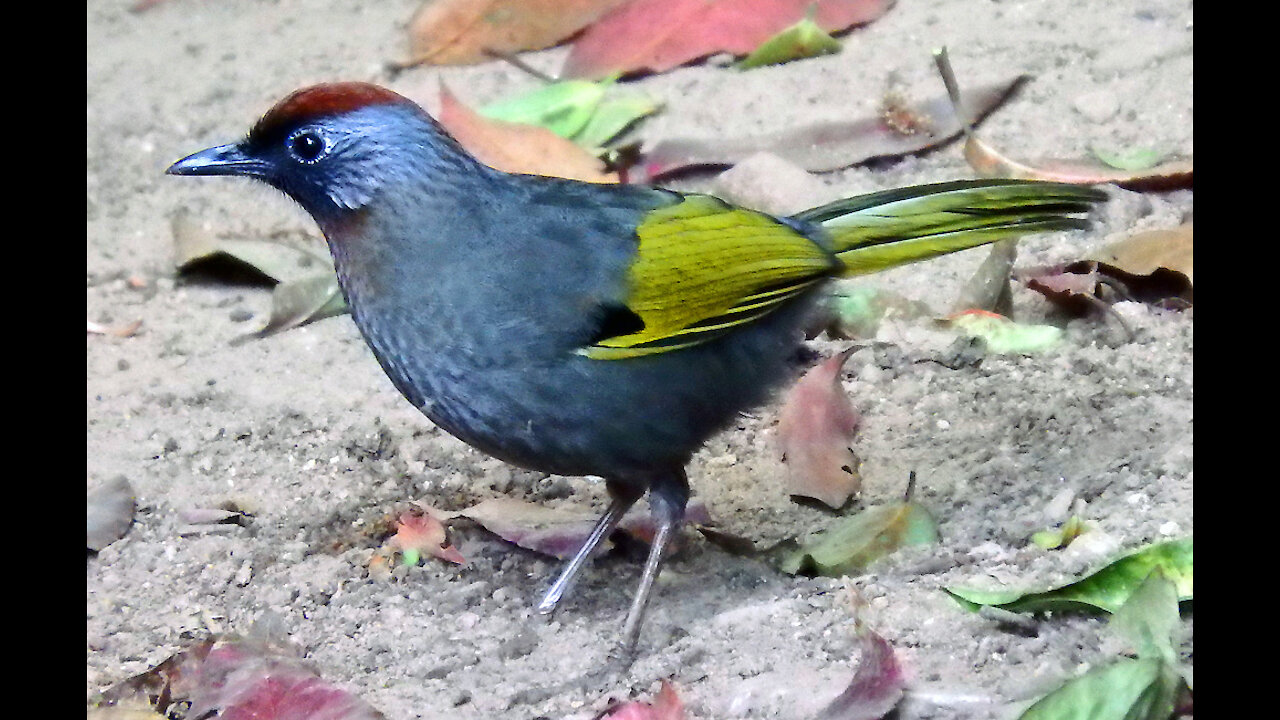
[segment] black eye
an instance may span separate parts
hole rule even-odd
[[[296,159],[305,163],[316,162],[326,151],[325,144],[319,134],[314,131],[307,130],[299,132],[289,137],[286,142],[289,153]]]

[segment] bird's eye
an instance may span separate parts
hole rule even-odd
[[[293,157],[301,162],[310,163],[317,161],[326,151],[325,143],[319,134],[311,130],[304,130],[291,135],[286,142],[288,151]]]

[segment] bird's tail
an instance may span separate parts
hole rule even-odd
[[[1088,228],[1088,222],[1079,215],[1088,211],[1092,204],[1107,199],[1101,190],[1077,185],[1025,180],[990,179],[948,182],[895,189],[842,200],[796,214],[795,219],[821,225],[829,234],[835,252],[846,268],[838,274],[846,277],[865,274],[1033,232]]]

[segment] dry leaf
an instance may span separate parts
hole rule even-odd
[[[383,720],[383,716],[360,698],[320,678],[298,655],[295,649],[264,641],[232,638],[216,638],[203,641],[170,657],[152,669],[112,686],[94,701],[98,707],[130,705],[144,700],[162,714],[189,702],[185,717],[195,718],[216,717],[230,720]]]
[[[814,0],[632,0],[590,26],[575,43],[562,73],[564,77],[596,78],[645,70],[661,72],[718,52],[745,55],[804,17]],[[835,32],[876,19],[892,5],[892,0],[818,0],[815,21],[826,32]]]
[[[1020,76],[1010,80],[980,87],[965,95],[960,115],[945,94],[914,105],[896,100],[892,110],[886,109],[872,117],[849,121],[828,121],[779,132],[741,138],[673,139],[661,141],[643,153],[640,163],[632,171],[635,182],[648,182],[656,177],[691,167],[733,165],[759,152],[768,152],[806,170],[817,172],[839,169],[880,157],[892,157],[921,151],[938,145],[960,135],[967,121],[977,122],[1002,104],[1028,77]]]
[[[843,366],[855,348],[851,348],[826,360],[805,374],[788,393],[781,410],[778,425],[778,441],[783,460],[787,466],[789,494],[815,498],[834,508],[842,507],[860,488],[859,461],[850,446],[859,423],[859,417],[844,391],[841,379]]]
[[[400,515],[397,522],[397,531],[389,543],[402,551],[405,565],[417,565],[422,552],[445,561],[460,565],[466,562],[457,549],[448,543],[446,529],[441,522],[430,514],[411,511]]]
[[[998,241],[993,244],[987,257],[964,286],[957,300],[952,307],[953,312],[975,309],[993,312],[1007,317],[1012,314],[1012,291],[1010,281],[1013,267],[1017,254],[1017,238]]]
[[[142,320],[138,319],[130,324],[111,326],[89,320],[87,322],[87,330],[88,334],[94,334],[111,335],[117,337],[130,337],[134,335],[141,326]]]
[[[410,59],[394,64],[401,68],[423,63],[440,65],[481,63],[492,60],[493,56],[549,47],[574,34],[626,0],[430,0],[421,7],[409,23]]]
[[[910,489],[907,500],[872,507],[856,514],[842,517],[801,545],[785,543],[770,551],[779,569],[789,574],[811,574],[831,577],[860,574],[872,563],[903,547],[939,543],[936,521],[923,506],[910,500]]]
[[[571,557],[584,543],[598,519],[598,513],[570,508],[554,508],[513,498],[498,497],[485,500],[463,510],[448,512],[429,510],[441,521],[460,516],[472,520],[488,531],[518,546],[560,559]],[[634,507],[618,525],[618,530],[646,543],[651,542],[656,528],[650,513]],[[695,499],[686,510],[685,519],[690,526],[707,525],[711,519],[704,503]]]
[[[614,706],[601,715],[599,720],[685,720],[686,716],[682,701],[669,681],[663,680],[659,691],[652,702],[633,701]]]
[[[336,275],[331,271],[279,284],[273,289],[271,314],[266,326],[246,337],[262,338],[325,318],[343,314],[349,311],[338,284]]]
[[[884,638],[859,622],[857,626],[857,635],[861,645],[859,662],[850,685],[828,705],[816,715],[815,720],[880,720],[894,709],[903,696],[905,687],[905,677],[891,646]]]
[[[132,524],[135,507],[134,491],[125,476],[118,476],[87,494],[87,549],[97,552],[122,537]]]
[[[1090,258],[1133,275],[1151,275],[1161,268],[1181,273],[1189,282],[1193,282],[1193,223],[1189,222],[1174,228],[1140,232],[1109,246]]]
[[[1175,308],[1183,308],[1193,303],[1193,227],[1190,222],[1173,229],[1141,232],[1110,246],[1092,258],[1063,265],[1025,269],[1014,276],[1064,309],[1081,315],[1105,305],[1102,288],[1111,287],[1109,301],[1132,300]]]
[[[442,83],[440,89],[441,108],[437,119],[451,135],[481,162],[505,172],[544,175],[604,183],[617,183],[617,174],[605,172],[603,162],[580,147],[545,128],[485,118],[459,101]]]
[[[1112,183],[1131,190],[1169,190],[1192,187],[1193,167],[1191,158],[1176,158],[1152,167],[1140,170],[1120,170],[1106,165],[1094,159],[1053,159],[1039,160],[1029,164],[1015,161],[1005,156],[972,134],[965,142],[964,157],[980,176],[1039,180],[1080,184],[1097,184]]]

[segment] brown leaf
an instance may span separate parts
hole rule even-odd
[[[1026,269],[1016,273],[1015,277],[1056,304],[1071,312],[1082,315],[1099,307],[1105,307],[1103,287],[1111,287],[1110,301],[1132,300],[1176,308],[1186,307],[1193,302],[1193,245],[1192,222],[1173,229],[1142,232],[1108,247],[1093,258],[1056,266]]]
[[[1178,272],[1186,276],[1188,281],[1193,281],[1193,223],[1189,222],[1174,228],[1140,232],[1111,245],[1090,258],[1133,275],[1149,275],[1162,268]]]
[[[481,162],[505,172],[544,175],[604,183],[617,183],[617,174],[605,172],[603,162],[571,141],[557,135],[546,128],[485,118],[462,103],[441,82],[440,91],[441,109],[437,118],[449,133]]]
[[[1046,159],[1027,164],[1012,160],[972,134],[966,141],[964,152],[965,158],[978,174],[987,177],[1030,179],[1079,184],[1097,184],[1112,183],[1131,190],[1169,190],[1192,187],[1193,167],[1191,158],[1176,158],[1143,170],[1119,170],[1092,158],[1080,159]]]
[[[842,507],[860,488],[859,460],[850,447],[860,419],[844,391],[841,379],[843,365],[855,348],[851,348],[826,360],[805,374],[788,393],[781,410],[778,425],[778,444],[788,472],[788,490],[790,494],[814,498],[834,508]]]
[[[878,18],[893,4],[891,0],[790,0],[632,0],[590,26],[575,43],[562,73],[564,77],[598,78],[644,70],[661,72],[718,52],[746,55],[775,35],[802,19],[810,7],[816,4],[816,24],[827,32],[834,32]]]
[[[685,720],[686,716],[682,701],[669,681],[663,680],[659,691],[652,702],[632,701],[614,706],[601,715],[598,720]]]
[[[598,518],[598,514],[584,509],[554,508],[513,498],[499,497],[485,500],[465,509],[450,513],[443,513],[445,519],[460,516],[472,520],[488,531],[518,546],[564,560],[573,555],[588,537]],[[655,531],[655,525],[649,513],[640,512],[637,508],[626,514],[617,529],[643,542],[651,542]],[[702,525],[711,522],[704,502],[694,501],[686,510],[686,521],[691,525]]]
[[[439,65],[475,64],[492,60],[493,56],[545,48],[557,44],[593,22],[626,0],[431,0],[424,3],[409,23],[410,59],[393,64],[401,68],[423,63]]]
[[[960,115],[945,94],[914,105],[898,100],[875,116],[851,121],[829,121],[763,135],[740,138],[675,139],[661,141],[642,154],[639,165],[632,169],[632,182],[648,182],[656,177],[691,167],[733,165],[759,152],[768,152],[806,170],[820,172],[843,168],[880,157],[890,157],[919,152],[939,145],[959,135],[968,121],[977,122],[1002,104],[1029,77],[1019,76],[1011,80],[983,86],[965,94]]]

